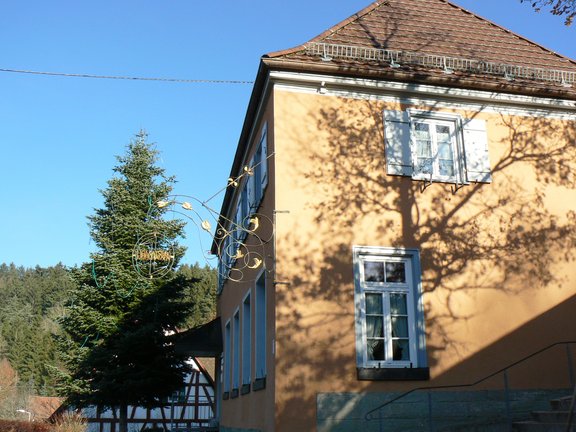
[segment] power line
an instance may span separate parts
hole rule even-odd
[[[253,81],[233,80],[220,80],[198,79],[184,79],[170,78],[148,77],[115,76],[103,75],[69,73],[37,71],[0,68],[0,72],[6,72],[26,74],[67,77],[82,78],[108,79],[119,80],[151,81],[169,82],[188,83],[228,84],[253,84]]]

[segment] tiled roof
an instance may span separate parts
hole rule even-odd
[[[62,398],[55,397],[33,396],[29,396],[27,408],[30,412],[34,420],[38,421],[47,419],[61,406],[63,402]]]
[[[380,73],[393,78],[416,72],[421,81],[426,76],[442,79],[442,71],[437,67],[400,61],[400,67],[392,68],[388,60],[329,56],[323,59],[305,49],[318,44],[333,49],[338,46],[343,47],[378,49],[383,55],[392,52],[409,53],[413,59],[415,54],[430,54],[468,61],[492,71],[495,64],[521,67],[526,74],[521,76],[501,75],[478,70],[455,70],[451,77],[444,76],[444,81],[455,83],[459,80],[466,79],[466,86],[493,84],[511,88],[516,87],[514,92],[521,92],[526,86],[536,91],[549,91],[562,93],[571,98],[576,97],[576,62],[549,50],[445,0],[379,0],[301,46],[269,54],[263,58],[271,64],[298,64],[299,69],[329,64],[341,71],[350,74],[375,76]],[[514,76],[514,84],[509,80]],[[563,76],[568,77],[565,83]]]

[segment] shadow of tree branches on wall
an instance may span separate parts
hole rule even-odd
[[[574,272],[566,271],[576,258],[576,215],[572,201],[575,188],[576,126],[551,117],[517,116],[491,111],[465,113],[466,118],[482,117],[487,123],[493,181],[489,184],[471,184],[460,187],[443,183],[424,184],[407,177],[386,175],[383,111],[391,108],[380,101],[325,98],[315,103],[301,96],[288,96],[292,120],[303,125],[296,130],[277,124],[279,138],[283,133],[290,144],[283,156],[295,161],[287,187],[300,192],[286,204],[292,213],[285,235],[279,232],[278,262],[290,263],[287,269],[279,266],[281,276],[290,281],[290,288],[277,288],[277,337],[279,342],[278,369],[286,378],[284,412],[305,412],[318,391],[363,391],[371,388],[390,391],[406,388],[402,383],[358,383],[355,375],[354,290],[352,260],[352,245],[388,246],[419,249],[421,253],[428,356],[434,378],[486,344],[528,320],[526,310],[546,306],[534,306],[551,287],[560,302],[574,287]],[[508,307],[511,315],[505,316]]]

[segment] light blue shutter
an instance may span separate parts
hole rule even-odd
[[[469,182],[491,182],[491,176],[487,134],[485,121],[480,119],[463,119],[463,134],[466,174],[466,180]]]
[[[241,210],[241,217],[239,223],[242,229],[240,239],[243,240],[246,236],[246,231],[244,231],[246,219],[249,214],[248,194],[247,189],[248,182],[247,181],[243,183],[243,186],[240,200],[242,201],[240,206]]]
[[[387,173],[393,175],[411,176],[413,171],[412,162],[410,140],[410,126],[408,113],[403,111],[385,111],[384,116],[385,152],[387,168]]]
[[[246,183],[248,199],[248,204],[250,212],[256,209],[256,205],[257,205],[256,201],[255,178],[255,174],[251,175],[246,175]],[[254,166],[254,157],[250,161],[249,166],[252,167]]]
[[[234,228],[235,230],[235,240],[239,242],[243,240],[244,239],[243,232],[241,229],[243,217],[242,210],[243,206],[242,205],[242,200],[240,195],[240,199],[238,204],[234,222],[235,224]]]
[[[262,136],[260,145],[261,147],[260,163],[261,169],[261,187],[262,195],[268,183],[268,160],[267,155],[268,157],[267,144],[267,124],[265,124],[263,128]]]

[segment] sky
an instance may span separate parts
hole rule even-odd
[[[115,164],[137,132],[144,129],[161,154],[158,164],[178,179],[173,192],[205,201],[218,212],[224,194],[218,193],[226,184],[252,88],[251,84],[234,83],[229,81],[254,81],[262,54],[298,46],[370,4],[370,0],[253,0],[239,1],[149,0],[104,0],[94,1],[60,0],[23,0],[0,2],[0,94],[0,262],[27,267],[45,267],[61,263],[69,267],[90,261],[90,253],[98,251],[90,238],[87,217],[103,205],[101,190],[106,188]],[[562,18],[531,10],[530,2],[521,4],[519,0],[456,0],[452,2],[558,53],[576,59],[576,26],[564,27]],[[210,237],[199,238],[195,227],[188,223],[187,238],[182,243],[189,248],[182,262],[205,264],[203,251],[210,248]],[[13,70],[111,76],[203,80],[210,82],[186,82],[87,78],[7,72]]]

